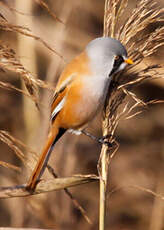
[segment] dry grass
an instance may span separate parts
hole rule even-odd
[[[150,102],[144,102],[140,99],[134,93],[130,91],[137,85],[142,83],[146,80],[153,80],[163,78],[163,70],[164,66],[156,64],[151,65],[147,67],[142,67],[138,66],[144,59],[155,53],[158,49],[164,45],[164,29],[162,26],[156,28],[153,32],[144,34],[147,28],[150,24],[155,24],[158,22],[164,22],[164,18],[163,16],[164,10],[159,8],[155,2],[152,3],[150,0],[143,0],[139,2],[126,23],[120,28],[118,32],[114,31],[120,16],[125,10],[127,5],[127,1],[112,1],[106,1],[105,16],[105,22],[104,35],[112,36],[120,40],[127,48],[129,56],[133,60],[135,64],[126,69],[123,73],[118,74],[115,78],[117,82],[114,87],[110,89],[109,104],[106,108],[106,119],[111,122],[105,125],[109,128],[108,133],[113,135],[117,125],[122,116],[127,114],[129,118],[130,112],[135,108],[139,106],[146,106],[152,103]],[[128,96],[132,98],[136,104],[132,105],[128,108],[126,103],[124,109],[119,112],[118,111],[119,106],[122,104],[126,96]],[[138,33],[141,33],[142,36],[136,37]]]
[[[137,84],[142,83],[145,79],[150,80],[164,76],[160,71],[164,66],[154,65],[142,69],[138,68],[137,72],[132,69],[137,65],[142,62],[144,58],[148,57],[156,52],[158,48],[164,45],[164,28],[162,27],[157,29],[151,33],[143,35],[147,27],[151,24],[159,22],[164,22],[164,18],[163,16],[164,10],[157,7],[157,4],[148,0],[141,0],[132,13],[130,18],[125,22],[116,34],[117,22],[127,6],[128,1],[106,0],[105,2],[104,25],[104,36],[110,36],[119,39],[123,44],[127,46],[129,55],[135,63],[134,67],[132,67],[129,74],[128,68],[122,73],[120,75],[117,80],[117,86],[111,88],[104,109],[104,118],[102,127],[103,131],[103,135],[110,135],[109,141],[112,143],[117,143],[115,139],[115,131],[121,119],[129,119],[141,113],[142,111],[133,112],[133,110],[140,106],[148,106],[152,102],[144,102],[140,99],[134,93],[130,91]],[[111,161],[118,148],[118,144],[113,146],[110,150],[107,146],[103,146],[101,150],[99,166],[99,171],[101,176],[100,185],[100,211],[99,230],[105,230],[106,204],[107,188],[109,189],[108,179],[109,169],[109,164]],[[125,100],[127,96],[133,98],[134,104],[129,106],[126,102],[124,106],[120,111],[119,108]],[[143,34],[137,39],[136,36],[139,33]],[[133,80],[128,79],[125,75],[129,75]]]
[[[131,119],[143,112],[145,108],[147,109],[149,105],[163,103],[163,100],[153,100],[145,102],[136,95],[133,91],[135,87],[145,82],[163,78],[163,66],[158,64],[152,64],[146,67],[140,64],[147,58],[155,54],[158,49],[164,45],[164,29],[162,25],[164,21],[164,10],[159,8],[156,3],[149,0],[141,0],[131,14],[131,15],[124,25],[118,28],[117,24],[120,23],[120,18],[126,11],[128,4],[127,0],[105,0],[104,25],[104,36],[110,36],[119,39],[126,47],[130,57],[134,60],[135,64],[116,76],[115,77],[105,104],[103,126],[103,135],[110,134],[109,141],[113,144],[113,148],[109,149],[104,144],[101,151],[100,158],[103,162],[99,162],[99,171],[101,176],[104,181],[102,181],[103,189],[106,196],[108,181],[108,167],[113,157],[118,149],[117,138],[115,134],[120,121],[126,119]],[[15,51],[2,40],[0,43],[0,68],[4,71],[10,71],[18,74],[23,80],[26,86],[28,92],[16,87],[10,83],[0,81],[0,88],[11,90],[10,89],[18,91],[26,96],[30,97],[35,103],[37,107],[43,104],[39,99],[39,87],[53,90],[55,87],[49,84],[44,81],[36,79],[21,63]],[[0,140],[8,145],[27,168],[30,168],[30,163],[27,164],[27,158],[23,152],[26,150],[33,154],[30,156],[35,160],[37,159],[37,155],[34,151],[30,150],[21,142],[17,139],[12,137],[8,132],[0,130]],[[44,40],[37,36],[36,36],[26,27],[19,26],[9,23],[6,18],[1,13],[0,26],[0,30],[9,31],[15,33],[19,33],[34,39],[40,42],[50,50],[62,58],[64,57],[46,43]],[[63,23],[44,1],[36,0],[53,18],[61,23]],[[134,188],[150,193],[163,201],[163,196],[148,189],[137,186]],[[4,162],[0,162],[0,165],[15,170],[20,171],[20,168],[12,164]],[[50,191],[47,186],[45,181],[40,183],[43,187],[42,192]],[[147,31],[150,25],[156,28],[152,31]],[[126,101],[129,97],[132,102],[131,104]],[[69,180],[68,183],[64,188],[69,187]],[[65,85],[63,85],[61,90],[64,90]],[[85,217],[85,214],[81,208],[81,211]],[[80,182],[75,181],[79,185]],[[11,6],[10,9],[14,10]],[[102,221],[104,222],[104,217]]]
[[[51,15],[53,19],[58,21],[63,24],[65,23],[58,17],[57,17],[55,13],[51,10],[46,2],[42,0],[35,0],[38,4],[46,10],[47,10],[47,12]]]

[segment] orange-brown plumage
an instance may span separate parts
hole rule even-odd
[[[65,90],[61,92],[53,102],[51,108],[51,113],[63,98],[64,96],[68,96],[64,106],[58,115],[57,119],[59,122],[61,127],[66,129],[73,128],[77,128],[81,126],[86,122],[81,115],[80,117],[79,114],[80,113],[76,113],[77,107],[81,107],[83,110],[82,106],[84,102],[86,101],[82,100],[83,95],[83,83],[82,79],[86,76],[90,76],[91,72],[88,62],[88,58],[85,52],[84,52],[78,56],[71,62],[67,65],[65,69],[62,73],[60,77],[56,87],[56,91],[58,91],[65,80],[70,76],[74,74],[76,80],[74,80],[68,84]]]
[[[83,129],[96,115],[102,106],[104,102],[110,82],[111,82],[112,74],[117,72],[124,68],[128,64],[132,64],[131,60],[127,58],[127,54],[126,50],[120,42],[111,38],[103,37],[91,41],[84,51],[80,55],[75,58],[66,66],[59,79],[56,88],[51,106],[51,120],[52,122],[47,140],[36,166],[27,184],[28,189],[34,190],[37,183],[44,171],[51,153],[54,145],[59,138],[63,135],[65,131],[70,129],[79,130]]]
[[[56,89],[57,90],[58,90],[63,81],[67,79],[68,77],[69,76],[70,76],[75,73],[79,75],[80,74],[87,75],[89,76],[91,72],[91,70],[89,66],[89,59],[85,51],[83,52],[72,60],[65,68],[60,77],[57,84]]]
[[[62,73],[58,81],[56,88],[56,92],[58,92],[59,91],[61,86],[66,79],[73,74],[75,75],[76,81],[70,81],[66,87],[61,92],[57,94],[55,93],[54,97],[53,101],[51,105],[51,114],[57,106],[67,94],[67,98],[65,105],[53,120],[52,123],[48,137],[48,141],[46,143],[44,147],[41,155],[28,182],[27,188],[28,186],[30,189],[34,189],[36,185],[37,180],[40,178],[41,171],[43,171],[46,164],[45,163],[45,159],[50,157],[47,155],[51,146],[53,143],[58,133],[60,128],[66,129],[79,127],[82,123],[82,126],[85,121],[82,122],[78,114],[74,113],[74,110],[70,110],[70,109],[73,105],[76,106],[81,106],[77,104],[80,100],[81,94],[80,89],[82,86],[81,78],[85,75],[89,75],[90,73],[89,67],[88,64],[88,58],[85,52],[82,53],[82,54],[77,57],[71,62],[67,65],[65,69]]]
[[[44,164],[45,166],[49,158],[48,154],[49,150],[53,143],[55,138],[59,131],[57,123],[56,125],[53,125],[50,130],[49,133],[46,144],[45,144],[41,154],[36,165],[28,182],[27,187],[32,190],[34,189],[37,183],[37,182],[44,170]]]

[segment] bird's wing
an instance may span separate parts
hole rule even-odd
[[[63,108],[66,98],[67,91],[69,86],[72,82],[75,77],[76,77],[76,73],[72,74],[68,77],[58,86],[57,87],[55,92],[53,98],[51,106],[51,120],[55,120],[54,119],[59,111]]]

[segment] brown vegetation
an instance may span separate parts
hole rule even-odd
[[[164,227],[163,204],[164,196],[163,171],[164,149],[163,140],[164,136],[163,81],[164,67],[163,69],[164,21],[164,13],[161,0],[157,2],[146,0],[137,1],[137,7],[135,1],[119,0],[105,1],[105,14],[103,1],[81,1],[65,0],[45,1],[40,0],[24,2],[17,0],[8,4],[4,1],[0,2],[1,9],[0,16],[0,31],[1,35],[0,46],[0,126],[1,154],[0,163],[1,187],[25,183],[36,161],[39,152],[46,136],[49,114],[48,110],[55,83],[65,63],[81,51],[90,39],[102,35],[103,15],[104,17],[104,35],[118,38],[127,48],[130,57],[134,60],[135,64],[115,77],[109,95],[104,112],[103,134],[111,134],[109,139],[114,145],[113,149],[109,149],[105,146],[101,146],[84,136],[77,137],[67,133],[56,147],[50,161],[55,171],[49,166],[50,173],[43,176],[47,179],[38,185],[38,190],[47,191],[46,183],[52,174],[56,178],[56,171],[62,176],[67,177],[76,174],[97,174],[97,164],[101,150],[101,157],[106,152],[104,160],[109,164],[109,175],[107,187],[107,229],[141,229],[160,230]],[[59,229],[98,229],[98,221],[99,189],[98,182],[75,187],[71,189],[72,195],[69,190],[47,193],[37,196],[33,196],[26,198],[18,198],[5,200],[1,199],[0,212],[0,226],[17,227],[35,227]],[[97,136],[101,136],[101,118],[99,117],[91,125],[89,130]],[[71,183],[74,185],[88,182],[88,177],[73,177]],[[13,195],[12,191],[3,190],[0,194]],[[98,170],[104,170],[104,166],[99,164]],[[91,180],[98,180],[93,175]],[[66,185],[60,188],[66,188],[69,184]],[[18,193],[18,188],[14,188]],[[91,220],[92,224],[87,223]]]

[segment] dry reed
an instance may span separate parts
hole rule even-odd
[[[164,45],[164,27],[158,28],[154,31],[145,35],[143,33],[150,24],[160,22],[164,22],[163,14],[164,10],[157,7],[157,4],[149,0],[141,0],[133,11],[130,17],[126,22],[116,33],[116,27],[122,13],[125,11],[128,1],[106,0],[105,2],[104,25],[104,36],[110,36],[119,39],[127,48],[129,56],[134,60],[135,64],[134,66],[138,65],[144,58],[148,57],[156,52],[158,48]],[[142,106],[147,106],[152,103],[144,102],[140,99],[134,93],[130,91],[135,85],[141,83],[145,80],[151,80],[155,78],[162,78],[163,76],[159,70],[162,70],[163,66],[158,65],[154,65],[144,68],[138,68],[137,70],[133,70],[134,67],[127,69],[117,77],[117,85],[110,89],[107,101],[104,108],[104,117],[102,126],[103,136],[111,134],[108,140],[112,143],[116,143],[115,136],[114,138],[115,131],[121,119],[129,119],[141,113],[143,111],[139,111],[132,114],[133,109]],[[109,189],[108,180],[108,176],[109,164],[116,151],[116,149],[111,148],[110,150],[105,144],[102,148],[100,156],[99,168],[100,174],[100,203],[99,230],[105,230],[106,202],[107,186]],[[123,109],[119,110],[120,105],[124,103],[126,96],[131,97],[134,101],[134,105],[125,104]],[[136,38],[137,33],[141,33],[140,37]],[[130,79],[126,76],[130,74]]]
[[[104,110],[103,131],[103,135],[111,134],[107,141],[113,143],[113,147],[110,149],[105,145],[102,146],[99,165],[101,193],[100,203],[101,207],[100,216],[100,229],[103,230],[105,227],[105,219],[106,197],[108,182],[108,172],[109,164],[116,151],[118,148],[115,135],[115,131],[121,119],[129,119],[141,113],[143,108],[155,103],[163,103],[163,100],[150,101],[144,102],[132,91],[135,86],[142,83],[146,80],[154,80],[159,78],[163,78],[163,66],[156,64],[151,65],[147,67],[134,68],[138,65],[146,58],[154,54],[160,47],[164,45],[164,28],[159,26],[154,31],[147,33],[146,30],[151,23],[151,25],[164,22],[164,18],[163,16],[164,10],[159,8],[156,3],[149,0],[141,0],[133,11],[127,22],[117,30],[117,24],[120,20],[121,15],[125,12],[128,2],[127,0],[105,0],[104,25],[104,36],[110,36],[119,39],[126,47],[130,56],[135,62],[134,66],[128,68],[116,76],[115,77],[107,98]],[[16,90],[31,97],[38,106],[38,87],[45,87],[51,89],[55,88],[42,81],[34,79],[31,73],[23,67],[16,56],[15,52],[1,40],[0,49],[0,67],[20,74],[26,85],[29,94],[7,83],[0,82],[0,87]],[[49,49],[61,57],[64,58],[45,43],[40,37],[34,36],[28,28],[15,25],[8,23],[6,19],[3,15],[0,15],[0,30],[10,31],[34,38],[44,44]],[[0,131],[0,139],[11,147],[20,159],[24,162],[26,158],[20,149],[17,146],[21,144],[3,131]],[[38,192],[39,186],[43,186],[42,192],[50,191],[46,185],[46,181],[42,181],[37,185],[36,193]],[[57,19],[56,15],[52,14],[46,3],[42,1],[38,1],[48,12],[52,16]],[[125,102],[125,98],[130,97],[134,101],[133,106]],[[17,169],[10,165],[4,164],[5,167]],[[158,194],[148,191],[157,197]],[[68,183],[64,188],[69,187],[69,180]],[[139,108],[140,110],[136,112],[135,108]],[[93,177],[87,179],[92,181]],[[113,83],[117,80],[117,84]],[[10,195],[12,197],[12,189]],[[119,109],[121,105],[123,108]]]

